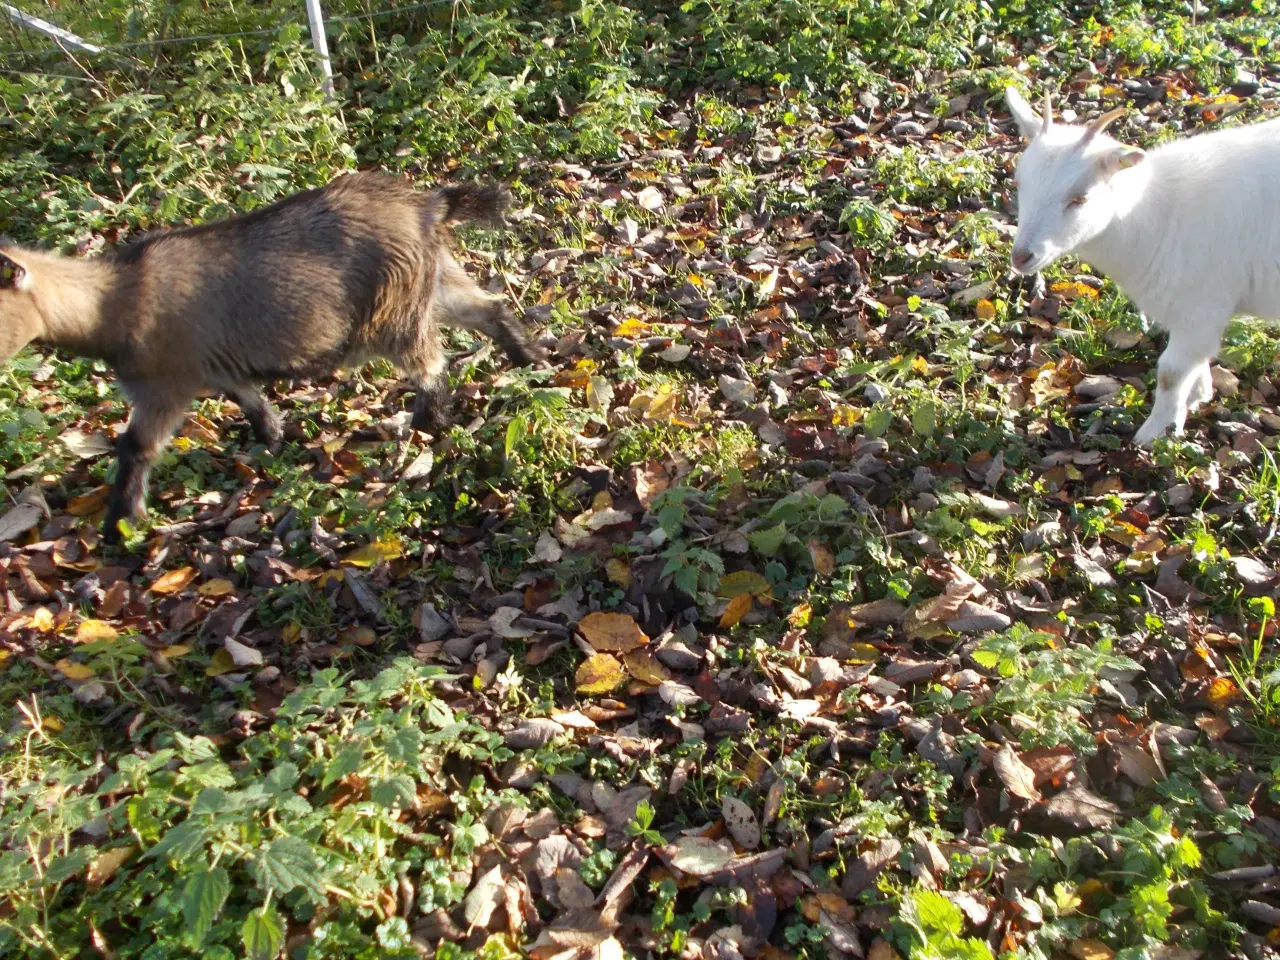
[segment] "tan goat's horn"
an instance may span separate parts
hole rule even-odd
[[[1127,111],[1127,107],[1116,107],[1093,120],[1087,126],[1082,142],[1087,143],[1101,133],[1114,121],[1124,115]]]

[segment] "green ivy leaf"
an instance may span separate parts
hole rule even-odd
[[[182,897],[182,910],[187,929],[197,942],[204,938],[219,915],[230,891],[230,882],[226,870],[220,867],[203,871],[191,875],[184,886]]]
[[[248,914],[242,927],[242,941],[248,957],[252,960],[271,960],[279,954],[284,942],[284,928],[278,913],[273,906],[267,905],[261,910],[254,910]]]

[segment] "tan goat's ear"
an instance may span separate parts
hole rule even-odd
[[[27,271],[23,266],[6,255],[0,253],[0,289],[12,288],[23,289],[27,286]]]

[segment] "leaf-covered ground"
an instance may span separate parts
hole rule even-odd
[[[45,15],[113,47],[96,59],[64,58],[17,31],[0,40],[0,231],[83,255],[147,227],[247,210],[356,166],[401,170],[424,182],[489,175],[509,181],[518,197],[509,232],[459,231],[473,272],[512,299],[552,353],[551,370],[509,370],[491,344],[453,334],[454,428],[442,437],[407,433],[409,395],[388,368],[274,386],[289,441],[272,457],[222,398],[200,400],[153,477],[151,516],[117,552],[101,546],[98,526],[126,409],[105,365],[27,349],[0,378],[0,455],[9,503],[1,518],[0,950],[17,957],[259,957],[622,958],[1203,958],[1270,955],[1280,936],[1280,682],[1273,621],[1280,512],[1274,334],[1256,323],[1233,326],[1213,376],[1218,395],[1178,440],[1141,453],[1128,439],[1147,412],[1161,342],[1113,285],[1072,260],[1053,268],[1042,292],[1006,276],[1016,135],[999,93],[1011,81],[1081,118],[1127,103],[1117,135],[1139,144],[1271,115],[1280,95],[1276,4],[853,2],[418,5],[401,13],[331,3],[338,106],[323,102],[293,9],[97,2]]]

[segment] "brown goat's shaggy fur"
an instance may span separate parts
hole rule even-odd
[[[501,187],[450,186],[422,194],[400,179],[374,172],[339,177],[323,188],[304,191],[252,213],[217,222],[146,235],[93,260],[77,260],[0,244],[0,363],[33,341],[111,362],[133,406],[127,429],[118,446],[118,473],[108,506],[104,536],[115,539],[118,519],[143,512],[148,468],[178,425],[193,398],[206,391],[223,392],[239,405],[260,439],[274,447],[281,434],[277,417],[255,384],[276,378],[317,376],[380,356],[393,362],[417,388],[412,426],[430,432],[444,427],[447,380],[439,327],[460,325],[493,336],[513,361],[525,365],[538,359],[517,322],[500,300],[480,290],[448,250],[446,221],[455,217],[500,221],[506,197]]]

